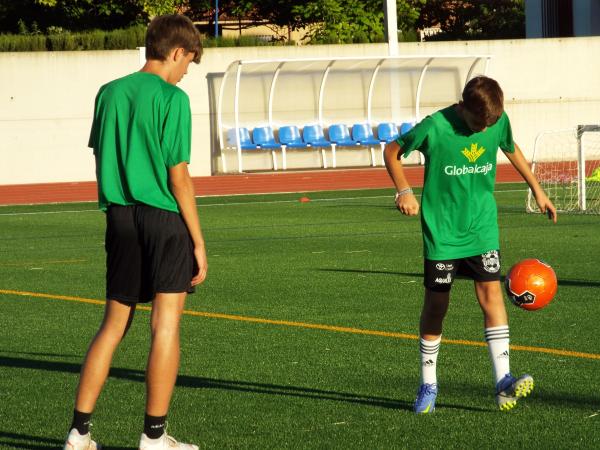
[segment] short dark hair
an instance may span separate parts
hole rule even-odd
[[[504,112],[503,101],[503,92],[496,80],[485,76],[477,76],[469,81],[465,86],[462,95],[462,101],[463,107],[469,111],[483,128],[495,124]]]
[[[146,59],[165,61],[172,50],[176,48],[182,48],[188,53],[193,52],[195,55],[193,61],[199,64],[202,53],[202,48],[200,34],[192,22],[188,17],[176,14],[171,15],[164,15],[155,17],[148,26],[145,43],[145,51]]]

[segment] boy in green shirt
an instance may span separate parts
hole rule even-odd
[[[397,189],[396,206],[403,215],[413,216],[419,214],[419,205],[406,179],[400,158],[417,149],[425,156],[425,175],[421,206],[421,218],[424,248],[424,271],[425,299],[420,321],[421,384],[414,407],[416,413],[429,413],[434,411],[438,391],[436,369],[442,330],[442,323],[448,308],[450,288],[456,275],[464,275],[474,280],[476,295],[484,316],[485,334],[493,367],[498,408],[503,411],[512,409],[519,398],[527,396],[533,390],[533,379],[528,374],[515,379],[509,372],[509,327],[500,281],[500,262],[497,211],[494,195],[497,149],[501,149],[532,190],[540,211],[547,214],[555,223],[557,219],[556,209],[541,188],[518,146],[514,143],[509,120],[503,108],[503,93],[497,82],[491,78],[480,76],[469,81],[464,88],[462,101],[428,116],[411,130],[386,146],[384,156],[387,170]]]
[[[188,95],[175,85],[186,75],[190,62],[199,63],[202,51],[199,33],[189,18],[177,15],[155,17],[148,27],[146,39],[146,62],[140,71],[115,80],[101,87],[96,98],[94,116],[89,145],[94,150],[100,208],[106,212],[106,303],[104,319],[88,350],[81,372],[72,424],[64,446],[64,450],[94,450],[99,446],[90,438],[89,428],[90,418],[108,374],[114,352],[126,333],[133,319],[137,303],[152,302],[151,325],[151,345],[146,373],[146,414],[139,449],[168,449],[197,450],[198,446],[179,443],[165,433],[166,418],[179,367],[179,325],[187,292],[193,292],[192,287],[204,281],[207,270],[207,259],[196,206],[193,185],[188,170],[191,147],[191,115]]]

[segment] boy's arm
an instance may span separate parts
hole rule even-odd
[[[194,193],[194,189],[188,169],[188,165],[185,161],[169,168],[169,177],[170,187],[179,207],[183,219],[188,229],[194,245],[194,254],[198,267],[198,272],[192,277],[192,285],[196,285],[202,283],[206,277],[207,271],[207,260],[204,241],[201,230]]]
[[[557,222],[557,214],[556,209],[541,187],[535,176],[532,172],[522,152],[516,142],[514,145],[515,149],[514,153],[503,152],[514,167],[528,184],[535,198],[537,204],[541,212],[547,214],[549,218],[555,223]]]
[[[419,204],[412,191],[405,176],[401,159],[402,150],[397,142],[394,141],[386,145],[384,152],[384,159],[387,171],[396,187],[398,195],[396,197],[396,206],[401,213],[410,216],[418,215],[419,210]]]

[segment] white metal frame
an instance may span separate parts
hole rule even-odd
[[[265,60],[236,60],[229,65],[224,74],[219,91],[219,96],[217,100],[217,129],[223,172],[227,171],[224,153],[226,147],[223,137],[225,131],[223,125],[223,98],[229,74],[235,71],[234,114],[234,128],[239,130],[240,124],[239,100],[241,95],[240,88],[240,82],[244,67],[262,64],[276,64],[273,75],[269,92],[268,105],[268,120],[269,126],[273,127],[273,101],[275,94],[275,89],[279,75],[285,64],[303,62],[309,63],[320,62],[326,62],[319,88],[318,109],[317,122],[324,127],[324,113],[323,108],[327,82],[330,71],[338,61],[354,61],[361,63],[368,61],[373,61],[374,65],[368,89],[367,108],[367,123],[372,126],[372,99],[377,76],[383,64],[388,61],[399,60],[406,60],[423,61],[423,65],[415,94],[414,118],[417,122],[421,120],[421,94],[427,70],[435,60],[473,60],[465,80],[465,84],[471,77],[475,68],[479,62],[484,61],[484,74],[487,72],[491,55],[427,55],[425,56],[386,56],[366,57],[310,58]],[[243,172],[242,155],[238,133],[236,133],[236,143],[238,172]],[[287,168],[284,148],[283,153],[283,169]]]
[[[577,141],[577,176],[578,206],[580,211],[585,212],[587,209],[587,194],[586,171],[585,147],[583,144],[583,140],[586,133],[595,132],[600,132],[600,125],[578,125],[578,127],[555,130],[544,131],[539,133],[534,140],[534,146],[532,156],[532,172],[536,175],[536,160],[539,141],[543,137],[550,134],[559,134],[569,132],[574,134]],[[533,192],[529,188],[526,209],[529,213],[536,211],[534,204]]]

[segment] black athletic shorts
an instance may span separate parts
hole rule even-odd
[[[431,260],[425,259],[424,264],[424,285],[427,289],[438,292],[445,292],[449,291],[456,276],[464,276],[472,279],[475,281],[495,281],[500,280],[500,254],[498,250],[493,250],[479,255],[457,259],[443,260]]]
[[[106,214],[106,224],[105,247],[107,256],[106,261],[106,298],[131,303],[143,303],[152,301],[157,293],[170,293],[193,292],[191,280],[197,268],[193,252],[193,243],[182,217],[177,213],[145,205],[135,205],[129,206],[109,205]]]

